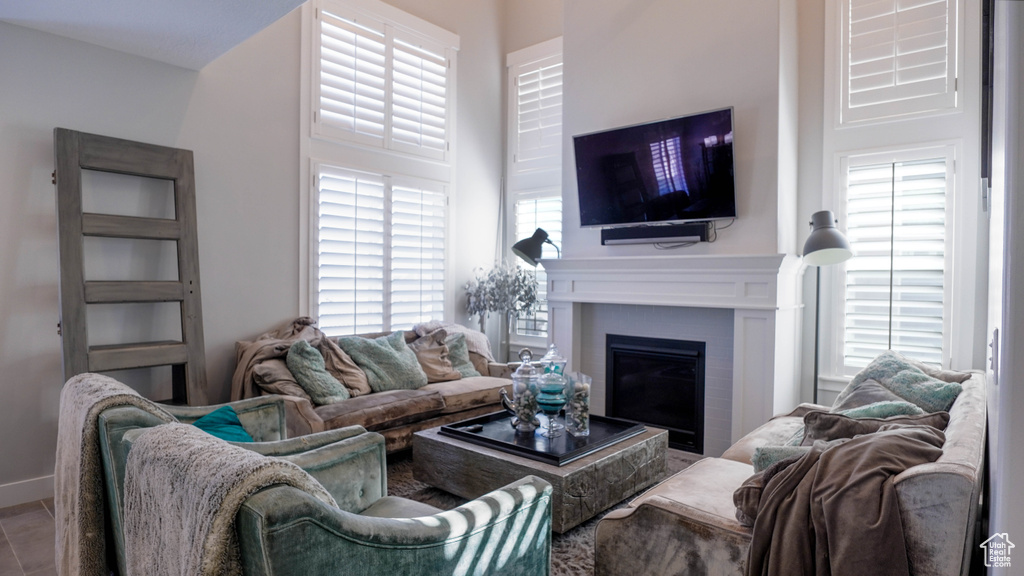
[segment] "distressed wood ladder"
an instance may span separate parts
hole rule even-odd
[[[65,380],[83,372],[100,372],[170,366],[172,378],[172,403],[206,404],[206,375],[199,274],[195,193],[192,151],[183,150],[56,128],[54,132],[60,271],[61,331]],[[85,281],[84,240],[88,236],[143,240],[175,241],[177,249],[177,281]],[[82,176],[83,169],[173,181],[174,219],[83,213]],[[88,345],[87,305],[176,302],[180,305],[181,341],[135,342],[112,345]]]

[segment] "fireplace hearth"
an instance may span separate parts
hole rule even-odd
[[[702,454],[704,449],[705,363],[707,345],[703,342],[607,334],[606,342],[606,412],[609,416],[669,430],[669,445],[673,448]]]

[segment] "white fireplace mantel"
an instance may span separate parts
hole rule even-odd
[[[732,438],[733,442],[766,421],[775,413],[790,409],[800,402],[799,349],[801,301],[800,282],[804,267],[799,257],[785,254],[765,255],[717,255],[624,257],[542,260],[548,279],[549,333],[560,349],[570,351],[570,362],[578,365],[583,351],[579,350],[582,304],[596,303],[732,309],[734,313]]]

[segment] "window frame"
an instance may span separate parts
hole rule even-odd
[[[457,80],[459,39],[457,35],[378,0],[315,0],[301,6],[302,42],[300,76],[300,114],[304,121],[300,122],[299,225],[299,310],[310,317],[318,318],[318,178],[317,165],[324,164],[358,172],[365,172],[443,187],[446,193],[445,224],[444,321],[454,321],[457,302],[452,274],[451,251],[452,227],[449,210],[456,192],[455,182],[457,147],[454,137],[457,132]],[[317,11],[324,5],[340,5],[384,20],[397,30],[423,35],[428,31],[449,47],[448,66],[447,123],[448,144],[443,158],[426,156],[396,147],[377,146],[349,138],[333,138],[317,131],[315,119],[318,103],[320,32]]]
[[[516,235],[517,204],[523,200],[534,200],[548,198],[562,198],[562,163],[564,138],[559,121],[559,146],[555,147],[554,154],[541,159],[523,163],[518,162],[519,155],[518,133],[517,128],[519,121],[518,79],[522,74],[531,72],[552,64],[554,58],[562,66],[563,45],[562,36],[509,53],[506,57],[506,82],[507,86],[506,113],[506,148],[507,152],[506,171],[507,192],[503,209],[506,215],[505,254],[511,254],[508,248],[523,238]],[[512,346],[544,350],[550,339],[550,333],[544,336],[520,334],[515,327],[510,327],[510,342]],[[526,265],[522,261],[515,259],[517,265]]]
[[[822,181],[819,208],[831,210],[838,216],[840,229],[845,231],[845,208],[842,158],[846,156],[907,150],[949,145],[954,147],[954,168],[953,185],[956,208],[948,224],[957,230],[952,247],[952,337],[947,368],[963,370],[977,368],[981,335],[976,335],[977,318],[984,318],[985,311],[976,306],[976,295],[983,295],[977,281],[983,270],[979,241],[988,225],[982,210],[980,179],[976,177],[980,170],[980,71],[978,67],[964,66],[965,62],[980,61],[980,0],[955,0],[957,8],[957,106],[954,110],[936,111],[843,124],[841,114],[842,64],[840,2],[828,2],[825,6],[825,60],[823,79]],[[842,308],[844,287],[838,266],[821,269],[820,338],[817,344],[820,353],[819,390],[836,394],[850,381],[836,358],[842,353],[842,340],[837,338],[836,311]],[[805,347],[805,354],[813,353],[814,341],[810,338]],[[805,238],[810,229],[804,229],[800,238]]]

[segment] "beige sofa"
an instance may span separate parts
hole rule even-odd
[[[802,414],[812,409],[829,409],[823,406],[802,405],[793,413],[777,417],[740,439],[719,458],[705,458],[639,496],[626,507],[612,511],[600,521],[595,534],[595,575],[602,576],[650,574],[669,575],[739,575],[745,572],[753,530],[737,521],[734,492],[755,473],[750,458],[758,446],[784,444],[803,424]],[[937,461],[912,467],[892,478],[902,519],[910,573],[916,576],[950,576],[968,573],[970,556],[974,549],[975,525],[982,485],[986,430],[986,386],[983,374],[973,372],[950,410],[941,457]]]
[[[364,393],[336,403],[315,405],[289,377],[280,358],[286,351],[290,341],[300,337],[316,344],[324,336],[310,324],[311,320],[303,318],[295,321],[292,326],[266,334],[252,342],[239,342],[236,346],[237,363],[232,392],[232,401],[258,395],[276,394],[284,398],[286,407],[288,436],[292,437],[356,425],[385,436],[386,450],[390,453],[411,447],[413,434],[418,431],[503,410],[500,401],[500,390],[506,387],[511,393],[511,370],[507,364],[490,361],[489,345],[481,344],[488,349],[469,350],[469,357],[474,367],[481,375],[434,383],[410,390],[393,390]],[[260,359],[267,361],[263,368],[273,362],[277,362],[277,368],[261,371],[252,367]],[[405,341],[409,345],[421,337],[413,331],[405,331]],[[376,338],[383,334],[360,334],[364,338]],[[252,352],[255,344],[262,351]],[[281,380],[273,382],[275,372]]]

